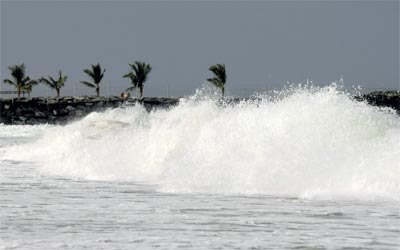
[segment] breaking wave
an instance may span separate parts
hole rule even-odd
[[[251,101],[245,101],[232,105],[221,103],[212,95],[200,93],[181,101],[179,105],[170,109],[148,112],[141,106],[114,109],[99,113],[93,113],[81,120],[65,126],[45,126],[41,137],[32,143],[7,148],[4,158],[34,162],[44,171],[54,174],[94,180],[129,181],[154,185],[162,192],[169,192],[279,195],[306,198],[367,198],[379,198],[400,200],[400,117],[389,109],[380,109],[354,100],[335,85],[326,87],[303,87],[291,88],[279,93],[273,98],[269,95],[260,95]],[[28,130],[33,127],[23,126]]]

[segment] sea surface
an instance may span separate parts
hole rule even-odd
[[[272,98],[260,95],[258,101],[246,102],[234,106],[225,105],[208,94],[199,93],[182,101],[180,105],[171,109],[148,112],[141,106],[121,108],[91,114],[83,119],[64,126],[0,126],[0,249],[272,249],[400,249],[400,118],[391,109],[381,109],[353,100],[334,85],[322,88],[298,88],[287,90]]]

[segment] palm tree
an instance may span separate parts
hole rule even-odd
[[[14,81],[9,79],[5,79],[4,82],[5,83],[15,86],[17,90],[17,94],[18,98],[19,98],[22,91],[26,91],[30,93],[32,90],[32,86],[37,84],[38,82],[34,80],[31,80],[30,77],[26,76],[25,67],[24,63],[20,65],[16,65],[8,67],[11,72],[11,74],[14,79]]]
[[[47,77],[49,78],[42,77],[37,81],[44,83],[50,87],[51,88],[56,90],[57,96],[58,98],[60,95],[60,90],[64,85],[68,78],[68,76],[64,75],[63,77],[62,72],[60,69],[59,74],[59,78],[56,80],[50,76]]]
[[[148,77],[148,76],[152,69],[150,65],[145,63],[145,62],[136,61],[132,64],[128,64],[131,66],[131,72],[128,73],[123,76],[125,78],[130,78],[133,86],[130,87],[125,90],[128,91],[132,91],[136,88],[139,88],[140,92],[140,98],[144,97],[143,96],[143,92],[144,84]]]
[[[89,87],[94,88],[96,89],[96,93],[98,97],[100,93],[100,87],[99,85],[104,75],[105,69],[102,72],[101,67],[99,63],[96,65],[91,65],[92,69],[93,70],[86,69],[82,70],[93,80],[94,83],[83,81],[81,81],[81,83]]]
[[[214,84],[216,87],[221,89],[222,98],[223,96],[224,98],[225,89],[225,85],[227,77],[226,75],[225,64],[215,64],[210,67],[209,70],[214,73],[215,77],[207,79],[207,82]]]

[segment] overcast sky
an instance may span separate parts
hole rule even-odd
[[[144,94],[148,96],[180,95],[192,93],[203,84],[206,78],[210,77],[209,66],[216,63],[225,63],[228,75],[227,92],[236,95],[245,95],[254,91],[267,89],[280,89],[287,81],[296,83],[305,82],[307,78],[318,84],[324,84],[337,80],[343,75],[346,86],[359,85],[366,91],[376,90],[399,89],[399,1],[252,1],[150,1],[1,1],[1,89],[11,89],[3,84],[3,79],[10,78],[8,66],[25,62],[27,73],[33,78],[50,75],[56,76],[60,69],[70,77],[62,94],[82,94],[91,94],[95,91],[84,86],[78,81],[89,80],[82,70],[98,62],[107,70],[102,85],[101,93],[105,95],[108,84],[109,94],[119,94],[130,85],[129,80],[120,77],[129,71],[128,63],[139,60],[152,64],[153,70],[145,87]],[[34,89],[33,95],[54,94],[43,86]]]

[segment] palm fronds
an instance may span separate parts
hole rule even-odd
[[[56,89],[57,95],[58,97],[60,93],[60,89],[65,85],[65,83],[69,77],[65,75],[65,76],[62,75],[62,71],[60,69],[58,79],[54,79],[53,77],[49,76],[46,79],[45,77],[41,77],[38,81],[47,85],[51,88],[54,89]]]
[[[129,64],[131,68],[131,71],[123,76],[123,78],[130,78],[132,86],[126,89],[126,91],[132,91],[137,88],[139,88],[140,92],[140,97],[144,96],[143,95],[143,92],[144,84],[148,78],[148,76],[152,69],[150,65],[140,61],[136,61],[132,64]]]
[[[16,87],[17,89],[17,94],[19,98],[22,90],[26,91],[31,92],[32,88],[32,86],[38,84],[38,82],[34,80],[31,80],[30,77],[26,76],[26,72],[24,63],[20,65],[16,65],[8,67],[14,80],[6,79],[5,78],[4,83],[12,85]]]
[[[4,83],[9,84],[14,86],[18,86],[16,85],[18,84],[13,81],[9,79],[4,79]]]
[[[99,97],[100,87],[99,85],[103,77],[106,70],[104,69],[102,70],[100,65],[99,63],[95,65],[91,65],[92,69],[84,69],[83,72],[87,74],[93,81],[93,83],[92,83],[85,81],[81,81],[81,83],[87,86],[92,88],[96,88],[97,97],[98,95]]]
[[[223,97],[224,95],[225,85],[227,78],[226,73],[225,64],[214,64],[216,65],[212,65],[209,69],[215,75],[213,78],[209,78],[208,77],[207,82],[211,83],[216,86],[216,87],[221,89],[222,95]]]
[[[91,88],[95,88],[97,86],[93,83],[88,82],[84,81],[81,81],[82,84],[86,85],[86,86]]]

